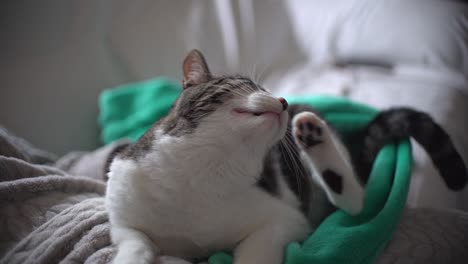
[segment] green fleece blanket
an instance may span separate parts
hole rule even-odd
[[[339,210],[330,215],[305,241],[292,243],[287,246],[285,257],[285,263],[289,264],[322,263],[372,263],[386,245],[395,229],[407,197],[412,160],[411,151],[411,146],[408,140],[388,145],[382,149],[376,160],[367,185],[364,210],[360,215],[353,217]],[[101,110],[99,120],[102,130],[102,139],[104,143],[109,143],[115,140],[126,137],[135,140],[147,130],[153,122],[165,115],[173,102],[180,93],[181,89],[179,85],[168,80],[159,78],[137,83],[128,84],[104,91],[101,96],[99,104]],[[322,114],[341,133],[345,136],[345,141],[350,144],[351,149],[360,148],[359,133],[376,114],[378,110],[341,98],[322,96],[312,97],[285,97],[290,104],[299,103],[309,104]],[[209,264],[227,264],[232,262],[232,257],[227,253],[219,253],[210,257]]]

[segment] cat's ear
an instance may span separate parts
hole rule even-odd
[[[211,74],[209,70],[208,66],[201,52],[195,49],[190,51],[184,60],[183,65],[183,88],[185,89],[190,87],[196,85],[207,82],[211,79]]]

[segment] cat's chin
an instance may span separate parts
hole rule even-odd
[[[284,137],[287,127],[288,116],[287,112],[285,112],[278,114],[274,114],[266,113],[259,117],[259,127],[263,127],[267,132],[268,133],[274,133],[275,135],[275,139],[279,140]]]
[[[272,144],[270,145],[272,146],[280,141],[285,136],[287,128],[288,116],[287,112],[284,112],[276,116],[266,116],[262,122],[261,126],[264,126],[266,132],[268,133],[272,133],[271,136],[273,140]]]

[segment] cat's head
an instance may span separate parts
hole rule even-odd
[[[240,76],[213,76],[203,56],[200,51],[194,50],[188,54],[183,63],[183,91],[161,124],[164,133],[176,137],[195,138],[216,143],[223,147],[252,148],[265,151],[276,143],[284,136],[287,126],[288,117],[286,99],[275,97],[250,79]]]

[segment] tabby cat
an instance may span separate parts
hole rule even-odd
[[[112,241],[119,247],[114,263],[154,263],[155,261],[181,263],[208,256],[216,251],[231,249],[234,253],[234,263],[273,264],[282,262],[284,249],[289,242],[303,240],[313,229],[335,206],[352,215],[358,214],[363,207],[364,183],[379,149],[389,141],[412,136],[426,148],[447,185],[454,190],[463,188],[468,178],[465,166],[447,134],[427,114],[406,108],[398,108],[381,112],[367,127],[361,154],[353,162],[348,150],[332,127],[308,106],[301,105],[289,106],[284,98],[275,97],[250,79],[240,76],[213,76],[200,51],[192,50],[183,62],[183,91],[166,117],[160,120],[135,143],[120,150],[110,164],[106,201],[110,219]],[[162,255],[175,256],[181,259],[161,258]]]

